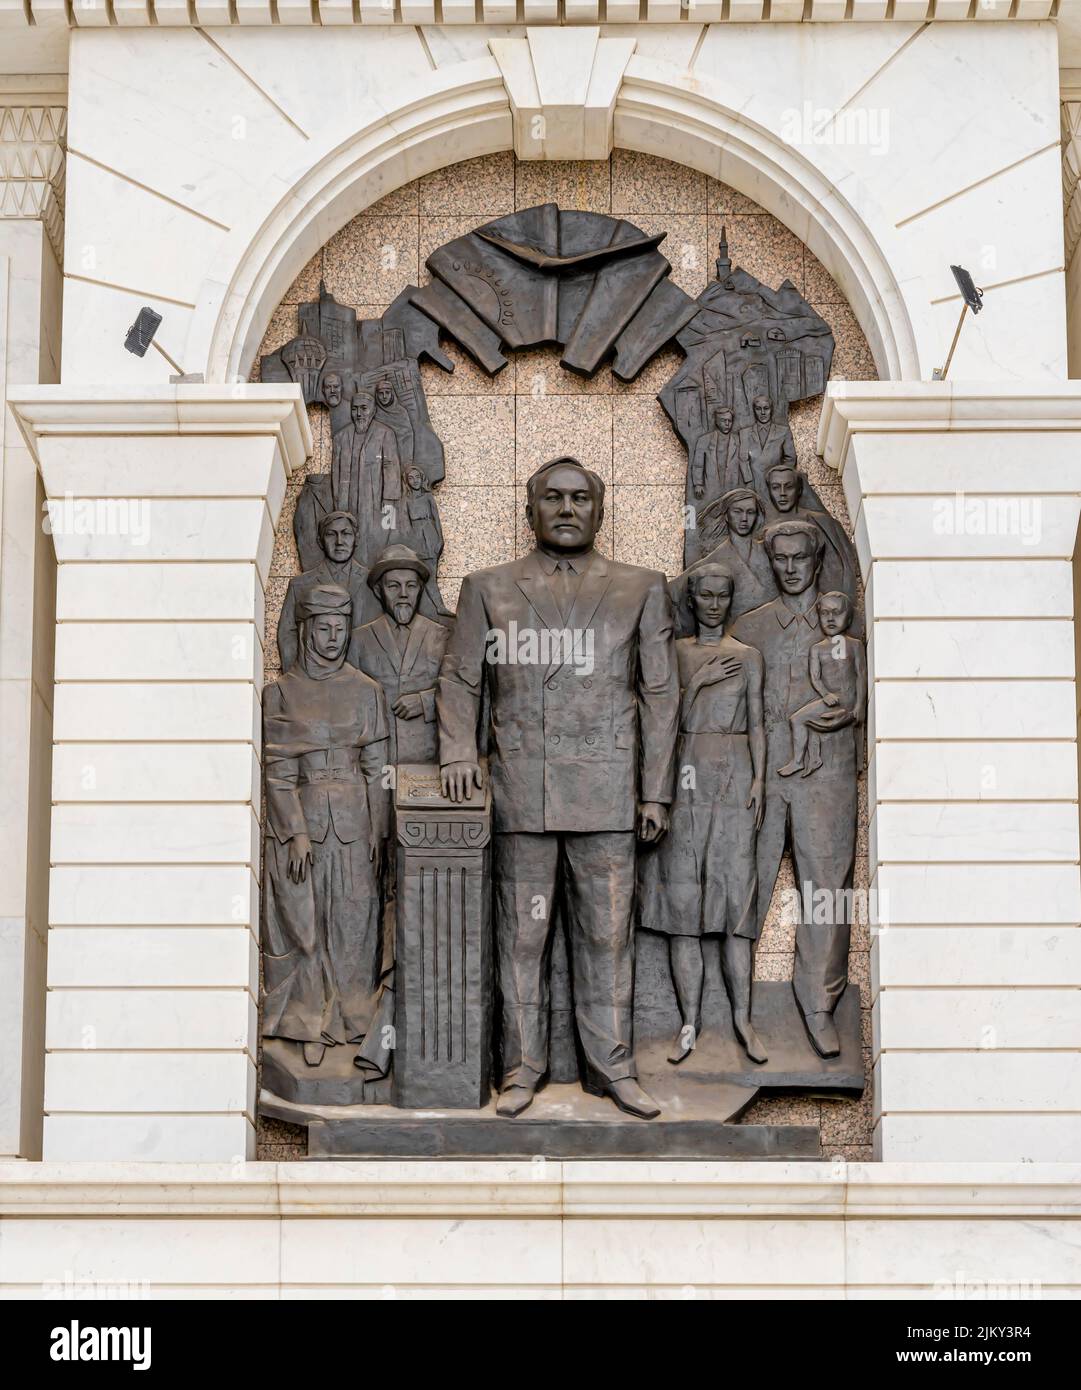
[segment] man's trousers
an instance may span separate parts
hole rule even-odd
[[[758,900],[760,927],[768,911],[788,831],[790,835],[796,881],[801,897],[801,918],[797,926],[793,987],[801,1013],[832,1012],[845,988],[850,939],[849,900],[846,890],[851,888],[855,853],[857,784],[855,774],[844,767],[837,774],[824,767],[807,777],[780,778],[771,768],[766,778],[766,811],[757,839]],[[827,889],[828,902],[820,907],[817,895]],[[851,737],[849,729],[829,738]]]
[[[586,1083],[600,1089],[612,1081],[637,1075],[633,1054],[634,935],[632,915],[635,881],[635,837],[633,831],[618,832],[501,833],[494,836],[495,929],[498,981],[502,996],[503,1083],[535,1087],[548,1069],[549,1029],[549,969],[556,894],[563,893],[577,1030],[587,1069]]]

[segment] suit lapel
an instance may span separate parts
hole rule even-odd
[[[581,579],[568,622],[568,626],[578,630],[588,626],[611,581],[611,576],[607,561],[598,553],[594,552],[587,569]]]
[[[422,615],[417,614],[409,629],[409,633],[401,665],[401,678],[405,678],[413,667],[423,645],[426,622]]]
[[[541,619],[544,626],[552,630],[560,630],[564,624],[535,550],[530,552],[521,562],[515,582],[534,610]]]
[[[594,552],[586,571],[582,576],[566,625],[574,634],[588,627],[611,581],[611,575],[607,562],[599,553]],[[546,679],[563,665],[570,654],[565,648],[565,644],[560,643],[558,648],[561,659],[551,661]]]
[[[392,634],[389,620],[384,612],[372,625],[372,630],[374,635],[390,661],[391,668],[395,673],[399,673],[401,656]]]

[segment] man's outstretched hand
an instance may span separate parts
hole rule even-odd
[[[483,785],[483,777],[479,764],[471,762],[459,762],[443,765],[440,770],[441,787],[443,795],[456,803],[469,800],[474,787],[480,789]]]

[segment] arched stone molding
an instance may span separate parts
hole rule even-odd
[[[309,170],[272,209],[256,208],[246,223],[233,229],[222,250],[220,263],[224,271],[234,266],[230,280],[207,278],[201,290],[186,349],[185,365],[189,371],[203,371],[207,381],[247,380],[271,313],[306,262],[332,235],[373,202],[410,181],[446,165],[449,151],[462,160],[511,148],[511,111],[498,67],[491,57],[437,72],[401,108],[362,129],[315,160]]]
[[[183,359],[188,371],[203,371],[207,381],[246,380],[269,318],[288,286],[314,252],[361,210],[404,183],[445,164],[449,148],[463,159],[513,147],[513,117],[499,65],[490,57],[436,72],[426,90],[413,91],[408,104],[324,154],[271,211],[254,210],[246,225],[235,228],[222,248],[221,265],[236,266],[228,282],[215,276],[204,281]],[[726,109],[717,88],[654,59],[633,57],[627,66],[614,109],[614,145],[677,160],[732,185],[778,217],[809,245],[844,290],[873,351],[880,378],[901,379],[920,375],[920,358],[910,312],[887,257],[867,223],[851,208],[835,184],[810,159],[773,133]]]
[[[965,263],[989,294],[989,312],[966,326],[951,375],[974,380],[1061,380],[1067,371],[1056,38],[1052,25],[890,25],[712,25],[693,44],[647,27],[629,37],[603,26],[565,31],[578,45],[596,37],[593,66],[562,74],[565,38],[531,40],[528,25],[502,31],[367,29],[77,31],[72,39],[64,378],[74,384],[167,381],[171,370],[163,358],[134,364],[121,345],[134,308],[157,301],[165,310],[160,343],[185,370],[222,383],[247,374],[269,314],[306,258],[361,210],[435,167],[514,147],[515,120],[538,110],[548,128],[573,136],[576,120],[592,154],[605,155],[610,110],[612,144],[682,162],[720,179],[773,213],[810,246],[844,290],[876,355],[880,378],[929,380],[945,354],[960,306],[949,264]],[[513,44],[529,95],[516,101],[490,45],[500,53]],[[115,92],[107,122],[95,92]],[[612,100],[615,76],[631,41],[635,43]]]
[[[869,342],[881,380],[919,377],[919,354],[911,316],[887,255],[868,226],[823,171],[772,132],[727,109],[714,86],[649,60],[631,59],[616,107],[615,143],[624,148],[674,159],[722,181],[753,199],[792,230],[824,264],[844,292]]]

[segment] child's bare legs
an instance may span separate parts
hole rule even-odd
[[[817,730],[807,727],[806,749],[803,761],[802,776],[806,777],[822,765],[821,746],[821,735]]]
[[[687,1058],[694,1049],[701,1024],[701,1010],[704,975],[704,965],[701,942],[697,936],[671,935],[669,948],[670,960],[682,1022],[680,1031],[673,1043],[668,1059],[672,1064],[678,1064]]]
[[[826,712],[829,708],[823,700],[819,699],[806,704],[794,713],[789,719],[793,748],[792,760],[778,769],[778,775],[786,777],[801,771],[805,774],[821,764],[820,741],[815,731],[809,728],[808,721]],[[813,754],[817,759],[812,766],[806,762],[809,746],[813,747]]]

